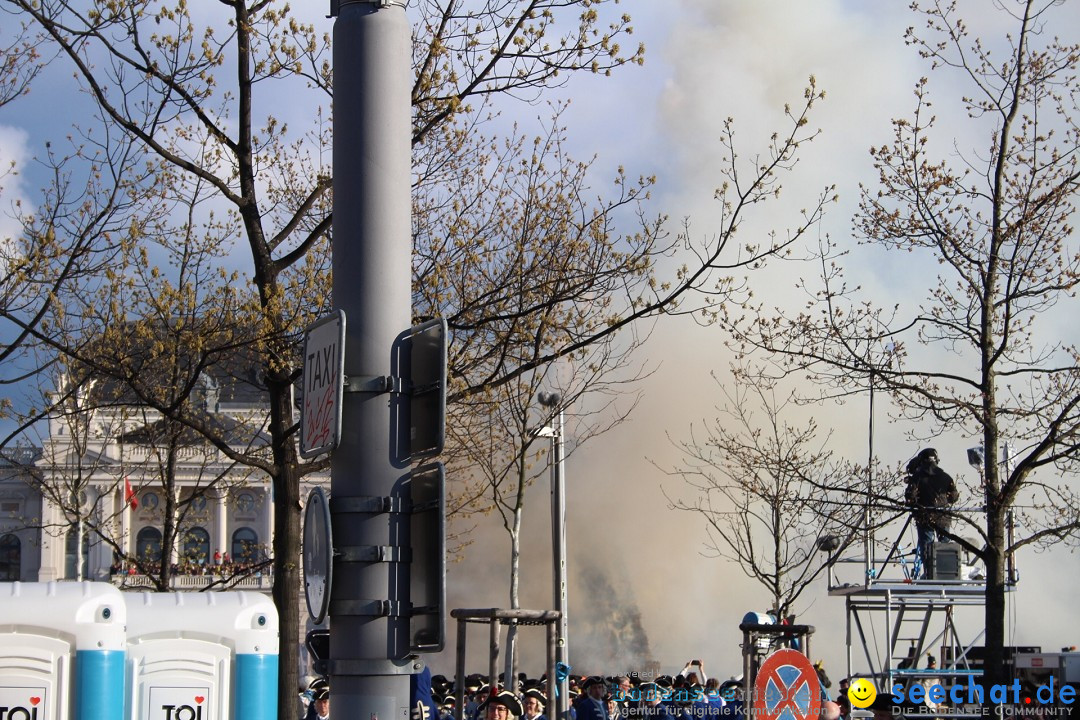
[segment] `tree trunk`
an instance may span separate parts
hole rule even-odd
[[[179,557],[181,548],[177,548],[179,536],[178,526],[177,498],[171,480],[174,476],[174,456],[171,447],[167,449],[166,465],[162,479],[163,524],[162,543],[159,555],[158,590],[162,592],[171,591],[172,559],[175,548]]]
[[[520,532],[522,521],[522,508],[520,503],[513,514],[513,528],[511,532],[511,566],[510,589],[510,604],[512,610],[520,608],[519,590],[520,586]],[[508,627],[507,639],[505,652],[504,687],[516,693],[517,624],[512,621]]]
[[[987,526],[989,533],[989,541],[985,560],[987,576],[985,594],[985,623],[984,688],[996,684],[1007,684],[1010,680],[1005,670],[1005,659],[1006,575],[1005,539],[1003,513],[1000,508],[993,506],[988,508]]]
[[[524,455],[526,448],[522,447],[518,460],[518,471],[516,497],[510,532],[511,544],[510,575],[510,608],[520,609],[520,573],[521,531],[523,520],[524,495],[526,486],[526,465]],[[504,675],[504,688],[516,693],[517,624],[512,621],[508,627]],[[496,679],[492,679],[493,685]]]
[[[300,588],[301,517],[299,479],[294,445],[287,439],[286,430],[292,426],[292,411],[287,384],[271,382],[269,390],[271,395],[271,432],[274,437],[273,445],[276,473],[271,479],[274,496],[275,529],[273,539],[273,598],[279,617],[279,659],[278,716],[280,720],[295,720],[297,691],[299,682]]]

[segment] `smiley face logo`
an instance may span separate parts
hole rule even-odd
[[[877,696],[876,688],[871,680],[864,678],[859,678],[851,682],[848,691],[848,696],[852,705],[857,708],[864,709],[870,706],[875,700]]]

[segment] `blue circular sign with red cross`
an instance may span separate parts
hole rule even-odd
[[[785,648],[776,651],[766,658],[758,671],[755,682],[752,707],[754,720],[822,720],[820,684],[817,673],[806,656],[794,649]]]

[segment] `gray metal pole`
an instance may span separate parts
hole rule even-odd
[[[454,716],[459,720],[465,720],[465,697],[467,621],[463,618],[459,618],[457,623],[456,667],[454,684],[455,700]]]
[[[545,657],[548,670],[546,689],[548,701],[547,707],[555,708],[557,692],[557,686],[555,677],[551,672],[555,665],[556,650],[558,633],[557,621],[545,624],[546,653]]]
[[[743,717],[751,716],[747,709],[752,708],[754,704],[753,692],[754,657],[757,651],[753,635],[750,630],[743,628],[743,642],[742,646],[743,654],[743,698],[744,706]]]
[[[343,406],[341,443],[332,456],[330,505],[335,554],[329,611],[331,632],[331,705],[333,717],[393,720],[408,717],[409,675],[418,666],[409,654],[408,567],[400,549],[409,547],[409,517],[402,511],[409,466],[404,454],[407,429],[401,421],[408,401],[390,381],[391,392],[379,392],[380,379],[402,377],[400,338],[411,325],[411,104],[411,35],[403,0],[331,0],[334,23],[333,302],[346,315],[345,375],[348,381]]]
[[[566,536],[565,478],[564,471],[564,413],[560,404],[557,415],[556,433],[553,439],[552,482],[553,559],[555,576],[554,591],[554,601],[559,614],[555,659],[557,663],[569,664],[568,655],[568,626],[567,613],[568,607],[567,584]],[[556,719],[561,720],[569,720],[569,708],[568,682],[565,677],[558,681],[558,695],[556,703]]]
[[[500,643],[501,625],[493,611],[489,627],[489,655],[488,672],[490,688],[490,693],[495,694],[499,684],[498,679],[498,662],[500,650]]]

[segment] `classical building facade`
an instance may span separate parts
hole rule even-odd
[[[5,457],[0,469],[0,581],[101,580],[132,587],[148,586],[164,561],[172,567],[172,589],[195,589],[229,577],[228,587],[270,589],[270,551],[274,529],[272,489],[268,477],[240,463],[190,429],[166,422],[159,414],[131,404],[93,403],[94,388],[89,388],[64,411],[51,417],[40,447],[22,449]],[[267,441],[260,429],[267,412],[264,396],[254,384],[206,374],[192,398],[207,425],[236,452],[258,453]],[[162,551],[166,526],[175,526],[176,541],[171,548]],[[302,496],[316,484],[330,485],[327,475],[309,476]],[[91,411],[79,411],[78,406],[97,407]]]

